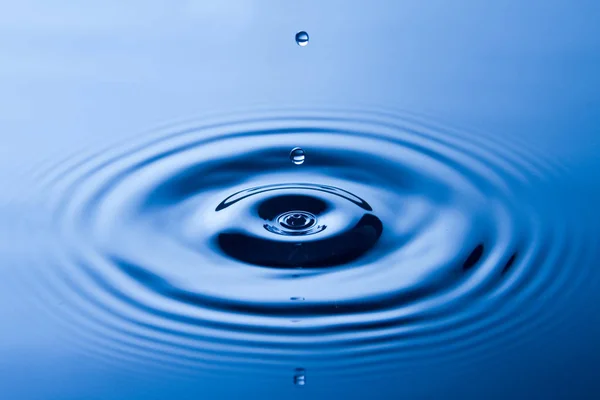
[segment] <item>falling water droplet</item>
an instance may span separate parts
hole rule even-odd
[[[309,41],[309,37],[308,33],[304,31],[299,31],[301,32],[296,33],[295,38],[296,42],[298,45],[303,47],[307,45]]]
[[[305,160],[305,153],[303,149],[299,147],[294,147],[291,151],[289,156],[291,161],[295,164],[298,165],[303,164]]]
[[[294,379],[294,383],[295,385],[304,386],[306,382],[305,373],[305,369],[301,368],[296,368],[295,370]]]

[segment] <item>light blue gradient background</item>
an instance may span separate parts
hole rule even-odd
[[[21,174],[46,161],[57,162],[78,150],[102,147],[172,121],[209,113],[263,106],[373,106],[430,114],[441,122],[528,142],[565,167],[567,195],[589,198],[590,207],[582,210],[582,218],[600,219],[593,205],[600,204],[600,4],[595,0],[498,0],[278,1],[274,0],[182,1],[103,1],[24,0],[0,3],[0,217],[11,218],[28,199],[15,199],[12,189]],[[148,380],[144,372],[103,366],[71,349],[56,322],[27,301],[29,287],[19,285],[16,269],[25,268],[5,245],[0,248],[0,327],[0,399],[84,399],[347,398],[598,398],[600,394],[599,370],[600,354],[599,291],[581,294],[567,319],[569,329],[542,338],[525,348],[507,349],[504,358],[473,368],[471,376],[458,376],[432,365],[431,375],[416,381],[396,378],[361,377],[334,383],[307,376],[307,387],[297,388],[287,381],[224,379],[209,381]],[[310,44],[303,49],[293,42],[297,30],[310,32]],[[11,233],[0,227],[0,240]]]

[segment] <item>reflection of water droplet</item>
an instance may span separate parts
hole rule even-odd
[[[295,369],[294,380],[294,384],[297,385],[301,386],[305,385],[306,381],[305,374],[305,369],[301,368],[297,368]]]
[[[294,147],[291,151],[289,156],[291,161],[295,164],[298,165],[302,164],[305,160],[305,153],[303,149],[299,147]]]
[[[295,301],[302,301],[306,299],[303,297],[290,297],[290,300]]]
[[[309,41],[309,37],[308,33],[304,31],[301,31],[297,33],[296,32],[295,39],[298,45],[303,47],[307,45]]]

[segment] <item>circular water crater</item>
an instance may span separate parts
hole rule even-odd
[[[80,344],[102,355],[189,368],[206,367],[254,371],[291,365],[339,371],[374,368],[399,368],[404,360],[415,362],[434,359],[477,357],[509,338],[519,337],[528,325],[548,323],[549,316],[540,311],[540,299],[549,304],[565,291],[568,269],[584,256],[580,249],[565,238],[576,241],[579,234],[558,211],[562,206],[538,195],[552,192],[543,185],[561,169],[523,146],[430,124],[410,115],[381,112],[295,110],[209,119],[176,126],[91,154],[75,157],[48,169],[36,194],[52,214],[53,247],[38,274],[49,282],[38,293],[69,299],[56,314],[70,323]]]

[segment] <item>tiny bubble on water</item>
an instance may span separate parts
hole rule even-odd
[[[305,46],[309,43],[309,37],[308,33],[304,31],[299,31],[301,32],[296,33],[295,37],[296,43],[300,46],[304,47]]]
[[[299,147],[294,147],[290,152],[289,157],[292,162],[297,165],[303,164],[305,160],[305,153],[303,149]]]

